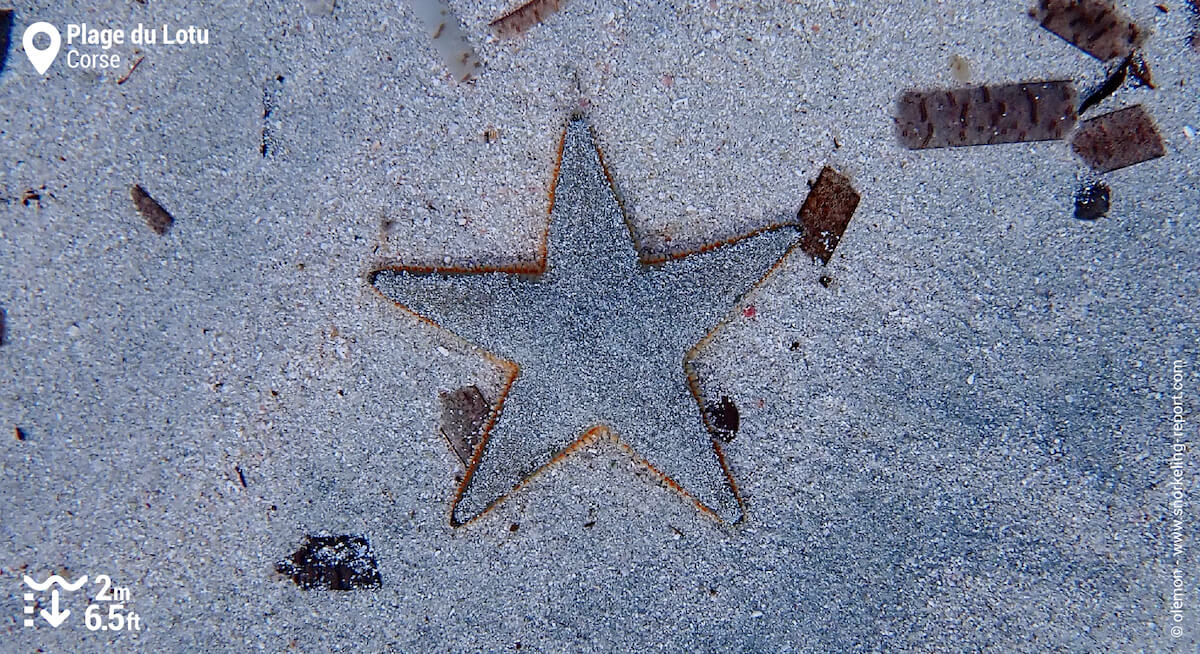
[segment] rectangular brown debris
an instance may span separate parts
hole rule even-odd
[[[1107,172],[1160,157],[1165,156],[1165,146],[1153,120],[1140,104],[1084,121],[1070,142],[1073,149],[1090,167],[1100,172]]]
[[[1145,38],[1145,32],[1107,0],[1040,0],[1038,6],[1030,11],[1030,15],[1039,22],[1041,26],[1102,61],[1127,56],[1141,45]]]
[[[174,223],[173,217],[138,184],[134,184],[131,188],[131,197],[139,213],[151,229],[160,235],[166,234]]]
[[[550,15],[558,11],[566,0],[531,0],[495,20],[490,25],[500,37],[516,37],[533,26],[542,22]]]
[[[846,228],[860,200],[860,196],[851,184],[849,179],[827,166],[822,169],[797,216],[804,230],[800,247],[803,251],[827,264]]]
[[[981,145],[1063,139],[1076,123],[1076,90],[1070,81],[1051,81],[946,89],[904,91],[898,100],[896,118],[898,136],[902,144],[911,149]]]

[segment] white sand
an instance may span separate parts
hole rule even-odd
[[[10,162],[0,173],[0,303],[8,317],[0,359],[0,428],[21,427],[28,439],[0,438],[0,592],[5,646],[17,651],[250,651],[504,651],[794,651],[941,650],[1194,651],[1199,600],[1196,548],[1187,554],[1188,632],[1170,637],[1167,494],[1171,359],[1187,360],[1187,430],[1197,433],[1200,147],[1184,130],[1200,128],[1197,55],[1186,48],[1187,10],[1128,3],[1125,9],[1153,31],[1145,50],[1161,88],[1122,90],[1095,111],[1142,102],[1163,130],[1168,156],[1106,175],[1114,209],[1094,224],[1070,216],[1084,167],[1064,142],[909,152],[892,135],[891,106],[901,88],[952,84],[951,54],[969,59],[975,83],[1072,78],[1084,89],[1104,79],[1104,66],[1036,25],[1020,3],[659,3],[573,2],[515,43],[493,40],[486,25],[510,5],[451,1],[486,70],[473,85],[454,84],[408,6],[339,2],[328,16],[292,0],[255,7],[113,2],[16,7],[14,38],[0,85],[0,146]],[[794,257],[750,297],[757,315],[735,321],[708,351],[704,364],[741,407],[743,428],[727,454],[750,505],[746,524],[727,530],[631,470],[627,457],[606,445],[566,463],[472,526],[452,531],[447,515],[457,461],[437,432],[437,391],[493,379],[479,356],[382,302],[363,277],[375,262],[399,257],[519,259],[544,223],[558,129],[576,108],[586,108],[633,222],[686,245],[794,214],[823,164],[850,175],[863,200],[828,267]],[[33,19],[128,26],[139,21],[207,26],[213,45],[151,49],[128,81],[56,65],[38,78],[20,51],[20,32]],[[83,628],[84,595],[65,599],[73,614],[62,628],[22,628],[22,574],[108,575],[131,590],[142,633],[92,633]],[[363,534],[379,559],[383,588],[347,593],[300,590],[273,570],[311,532]],[[134,212],[127,190],[138,181],[177,219],[165,238],[153,234]],[[261,157],[264,88],[271,88],[273,155]],[[46,186],[40,203],[22,204],[21,192]],[[1191,503],[1184,533],[1200,535]]]

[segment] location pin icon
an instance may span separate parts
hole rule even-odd
[[[27,56],[38,73],[44,75],[59,53],[61,42],[61,35],[55,26],[47,22],[37,22],[28,26],[23,35],[23,46]],[[40,34],[46,34],[50,40],[49,47],[39,50],[34,47],[34,38]]]

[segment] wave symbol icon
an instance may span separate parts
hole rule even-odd
[[[24,583],[34,590],[41,592],[46,590],[55,584],[59,585],[64,591],[72,592],[77,590],[85,584],[88,578],[85,574],[72,584],[62,577],[54,573],[43,582],[39,583],[27,575],[22,576]]]

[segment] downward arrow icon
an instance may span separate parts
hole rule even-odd
[[[39,613],[51,626],[56,628],[62,624],[71,613],[69,609],[59,612],[59,590],[53,590],[51,600],[51,609],[49,612],[43,608]]]

